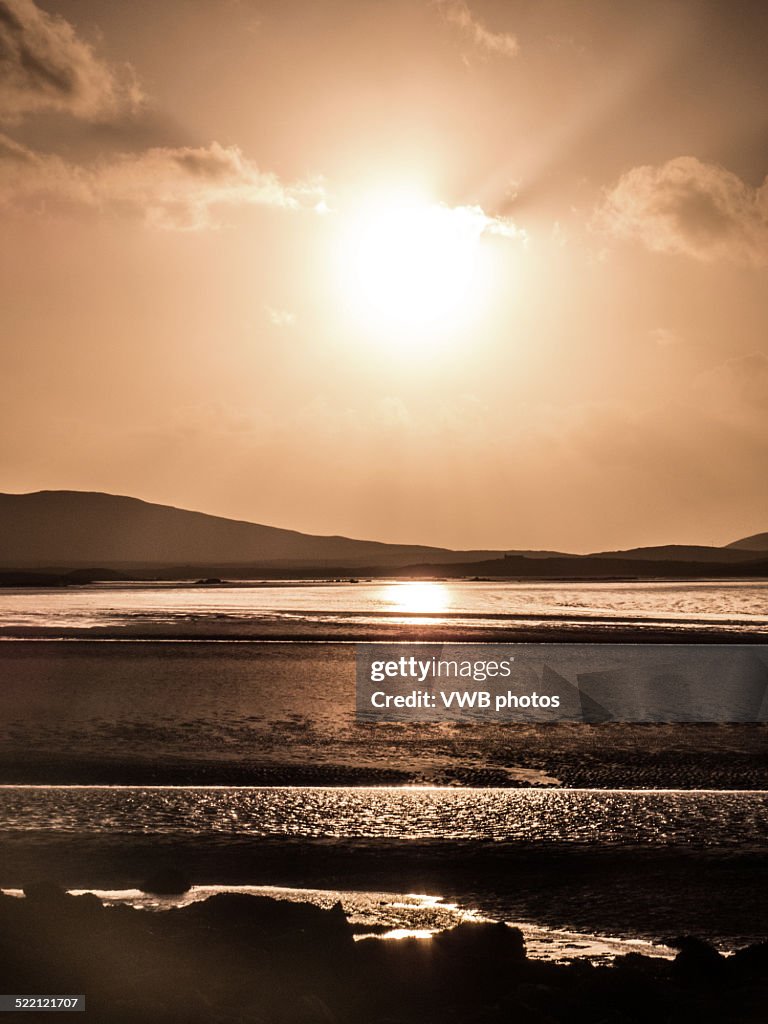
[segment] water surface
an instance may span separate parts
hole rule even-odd
[[[413,581],[370,582],[355,583],[265,582],[220,586],[199,586],[184,584],[97,584],[83,587],[7,589],[0,591],[0,636],[169,636],[193,639],[197,636],[248,637],[276,633],[287,637],[312,633],[329,636],[340,632],[357,639],[374,627],[415,625],[490,632],[535,624],[555,631],[567,624],[593,628],[621,624],[673,626],[682,632],[692,629],[768,633],[768,581],[605,582]]]
[[[768,850],[768,792],[456,789],[391,787],[47,787],[5,786],[0,787],[0,830],[5,833],[31,831],[79,834],[238,836],[290,839],[354,840],[359,839],[470,841],[518,843],[586,843],[595,848],[639,845],[659,847],[684,845],[689,851],[723,848]]]

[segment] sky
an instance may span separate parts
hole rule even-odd
[[[0,0],[0,337],[2,344],[0,490],[16,492],[58,488],[106,491],[302,531],[456,547],[595,551],[665,543],[721,544],[768,528],[768,59],[768,5],[755,2],[582,0],[268,0]]]

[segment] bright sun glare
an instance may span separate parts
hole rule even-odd
[[[438,613],[446,609],[450,602],[450,594],[448,588],[442,584],[433,582],[411,581],[407,582],[391,584],[386,587],[383,594],[385,604],[392,610],[410,614],[423,614]]]
[[[365,200],[349,219],[342,247],[340,268],[345,299],[357,322],[370,330],[384,333],[391,344],[399,339],[407,343],[416,338],[422,342],[467,325],[472,319],[480,305],[482,278],[480,243],[482,227],[473,208],[450,208],[422,197],[404,193]]]

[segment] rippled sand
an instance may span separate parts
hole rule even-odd
[[[497,786],[536,785],[677,788],[765,788],[768,781],[768,726],[547,724],[543,726],[462,722],[425,725],[359,724],[354,716],[354,649],[351,645],[326,643],[198,643],[0,642],[0,715],[5,726],[0,737],[0,782],[291,784],[303,785],[414,784]]]

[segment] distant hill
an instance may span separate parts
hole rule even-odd
[[[748,550],[761,552],[768,551],[768,533],[760,533],[731,543],[726,546],[727,549]]]
[[[485,550],[459,551],[423,545],[400,545],[335,536],[320,536],[201,513],[100,492],[42,491],[28,494],[0,494],[0,554],[1,586],[22,585],[15,572],[59,575],[63,585],[97,579],[162,577],[167,578],[277,576],[356,574],[379,575],[397,570],[434,575],[451,566],[447,575],[473,575],[533,577],[751,575],[765,574],[768,534],[757,535],[722,547],[672,545],[581,555],[553,551]],[[45,585],[40,575],[28,585]]]
[[[727,562],[668,561],[598,556],[583,556],[576,558],[555,557],[544,560],[536,560],[519,555],[484,561],[436,565],[425,564],[415,565],[396,570],[398,576],[421,578],[529,579],[588,580],[604,580],[726,578],[768,578],[768,557]]]
[[[688,545],[662,545],[664,546],[648,547],[595,553],[585,557],[594,558],[651,561],[674,561],[708,563],[727,563],[753,560],[759,556],[761,549],[743,549],[737,546],[719,547]]]
[[[503,552],[493,550],[457,552],[430,546],[389,544],[334,536],[318,536],[145,502],[139,499],[96,492],[62,491],[43,491],[26,494],[0,494],[0,566],[16,568],[72,568],[80,566],[180,566],[272,565],[333,566],[400,565],[421,561],[433,562],[468,561],[499,557]]]

